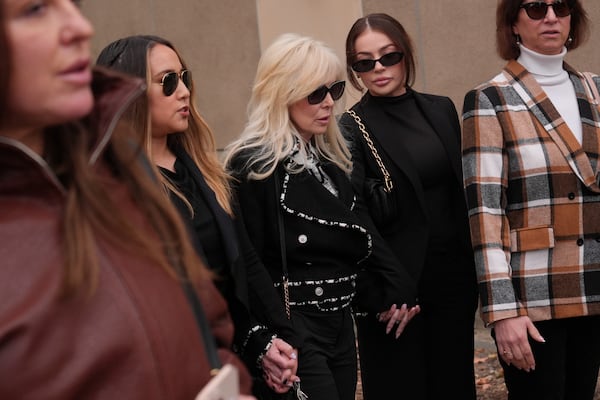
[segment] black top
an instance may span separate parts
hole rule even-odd
[[[455,206],[453,199],[452,190],[456,184],[453,175],[452,167],[442,142],[419,108],[415,99],[414,92],[408,91],[399,97],[373,97],[374,101],[382,107],[390,117],[391,130],[389,140],[397,146],[405,148],[419,176],[424,192],[426,208],[431,221],[436,221],[430,226],[429,239],[429,247],[434,248],[438,246],[452,247],[457,239],[456,227],[454,214]]]
[[[227,262],[221,235],[217,225],[215,217],[200,189],[193,178],[190,172],[178,157],[174,166],[176,172],[160,167],[160,171],[178,188],[188,201],[194,211],[191,220],[191,226],[203,248],[207,263],[211,270],[221,277],[225,276]],[[189,209],[183,200],[177,195],[170,193],[171,199],[180,210]]]

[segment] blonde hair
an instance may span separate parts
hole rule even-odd
[[[265,50],[259,62],[250,100],[247,108],[248,120],[244,129],[239,138],[227,146],[224,162],[229,168],[233,159],[241,153],[251,153],[242,169],[247,171],[247,178],[261,180],[271,175],[279,162],[288,156],[297,140],[302,141],[300,134],[290,118],[289,106],[305,98],[317,88],[333,78],[337,80],[343,79],[344,75],[343,67],[339,59],[333,51],[323,43],[312,38],[288,33],[281,36]],[[331,161],[348,174],[351,169],[350,154],[346,143],[338,128],[335,118],[332,118],[324,135],[315,135],[314,142],[319,157]],[[301,172],[305,167],[297,165],[293,173]]]

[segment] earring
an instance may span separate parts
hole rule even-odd
[[[516,40],[516,44],[518,47],[521,43],[521,38],[519,34],[515,34]]]
[[[565,46],[568,47],[570,46],[573,41],[573,39],[569,34],[569,36],[566,42]]]

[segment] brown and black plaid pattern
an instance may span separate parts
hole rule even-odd
[[[600,115],[597,95],[600,78],[587,79],[566,65],[576,93],[583,129],[582,146],[577,140],[535,79],[517,61],[511,61],[496,78],[469,92],[465,97],[463,113],[463,174],[482,302],[482,317],[486,323],[514,316],[528,315],[533,321],[587,315],[600,314],[600,187],[598,183],[600,144]]]

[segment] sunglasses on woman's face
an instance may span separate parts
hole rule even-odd
[[[187,70],[183,70],[179,73],[173,71],[165,73],[162,78],[160,83],[163,89],[163,94],[168,97],[174,93],[177,88],[180,78],[188,90],[191,90],[192,79],[191,76],[191,72]]]
[[[359,60],[353,63],[350,67],[356,72],[361,73],[370,71],[375,68],[376,63],[379,62],[383,66],[388,67],[397,64],[403,60],[404,54],[403,52],[392,52],[382,56],[378,59],[365,59]]]
[[[540,20],[545,18],[549,7],[552,7],[554,12],[557,17],[565,17],[570,15],[571,11],[569,6],[566,1],[556,1],[549,4],[545,2],[541,1],[532,2],[521,4],[520,8],[523,8],[528,16],[530,18],[534,20]]]
[[[334,82],[331,86],[322,85],[310,94],[307,96],[308,103],[313,105],[321,103],[324,100],[328,93],[330,93],[333,100],[335,101],[339,99],[343,94],[345,87],[345,81],[344,80]]]

